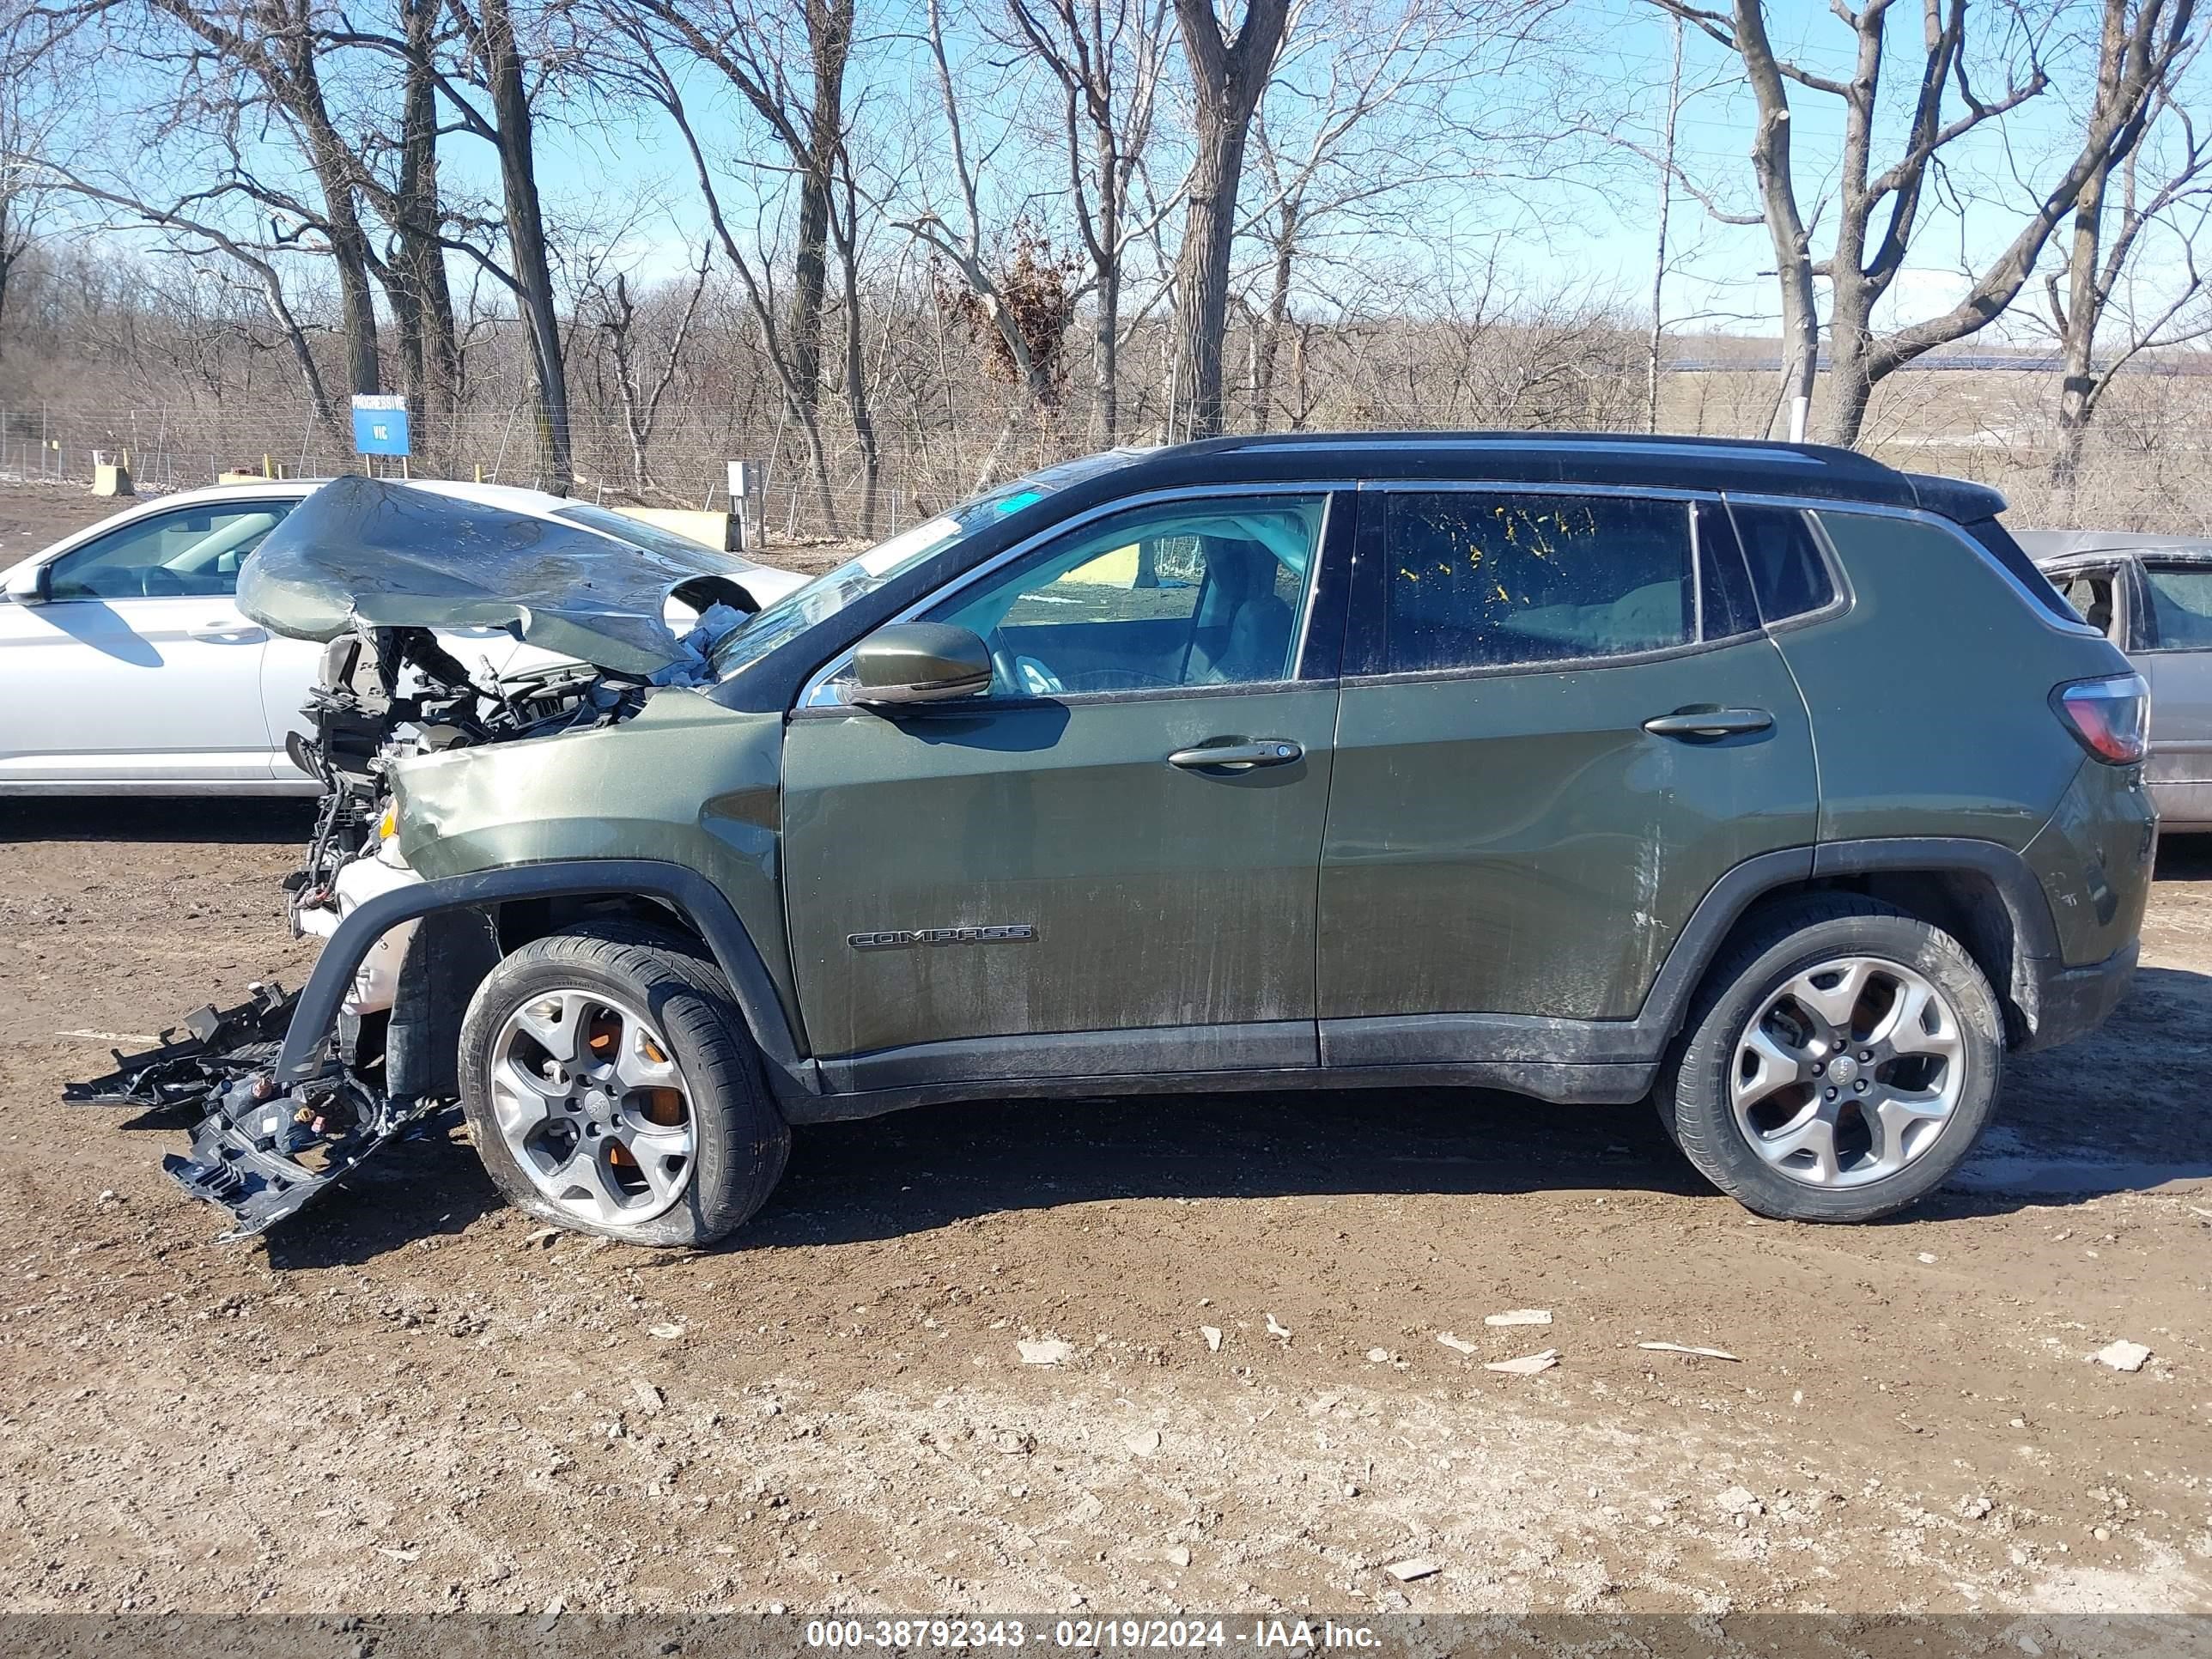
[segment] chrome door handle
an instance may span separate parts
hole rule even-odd
[[[1656,735],[1680,738],[1713,738],[1763,731],[1771,728],[1773,719],[1767,710],[1754,708],[1689,708],[1649,719],[1643,722],[1643,729]]]
[[[1202,745],[1175,751],[1167,757],[1169,764],[1184,769],[1229,769],[1243,770],[1291,763],[1301,758],[1304,751],[1297,743],[1283,739],[1258,739],[1237,743]]]
[[[187,635],[193,640],[210,642],[245,644],[260,642],[267,638],[264,630],[252,623],[208,623],[188,629]]]

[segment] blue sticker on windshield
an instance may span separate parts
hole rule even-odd
[[[997,511],[1000,516],[1008,515],[1042,499],[1042,491],[1027,490],[1008,496],[998,504]]]

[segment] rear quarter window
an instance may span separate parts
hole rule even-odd
[[[1742,548],[1760,617],[1769,624],[1821,610],[1837,598],[1836,584],[1804,512],[1794,508],[1731,504],[1730,512]]]

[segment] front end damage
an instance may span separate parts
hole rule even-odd
[[[147,1122],[190,1124],[190,1151],[162,1160],[183,1189],[225,1210],[233,1224],[225,1238],[252,1237],[296,1212],[394,1139],[416,1131],[456,1103],[459,1012],[501,954],[493,909],[465,907],[420,913],[421,879],[402,855],[392,802],[392,771],[412,757],[604,728],[627,720],[662,690],[706,683],[712,649],[754,608],[720,581],[653,588],[649,620],[599,606],[579,626],[574,607],[544,603],[520,579],[508,625],[526,643],[557,610],[563,646],[599,646],[617,665],[554,659],[505,676],[470,670],[422,618],[436,611],[403,586],[369,583],[337,622],[270,599],[271,586],[240,579],[240,606],[276,631],[325,641],[320,675],[302,711],[315,735],[289,739],[290,758],[323,785],[313,830],[301,866],[283,882],[293,935],[348,940],[332,957],[355,964],[335,988],[319,973],[302,994],[258,983],[236,1007],[199,1009],[143,1054],[115,1053],[113,1071],[64,1088],[70,1103],[137,1107]],[[321,580],[314,599],[327,614],[350,556],[303,507]],[[300,587],[301,550],[272,537],[256,560],[274,550],[275,576]],[[696,619],[679,635],[658,611],[672,592]],[[343,480],[357,496],[369,481]]]

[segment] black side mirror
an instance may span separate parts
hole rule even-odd
[[[987,643],[972,630],[945,623],[906,623],[887,625],[863,641],[854,652],[849,702],[859,706],[930,703],[979,695],[989,690],[994,671]]]

